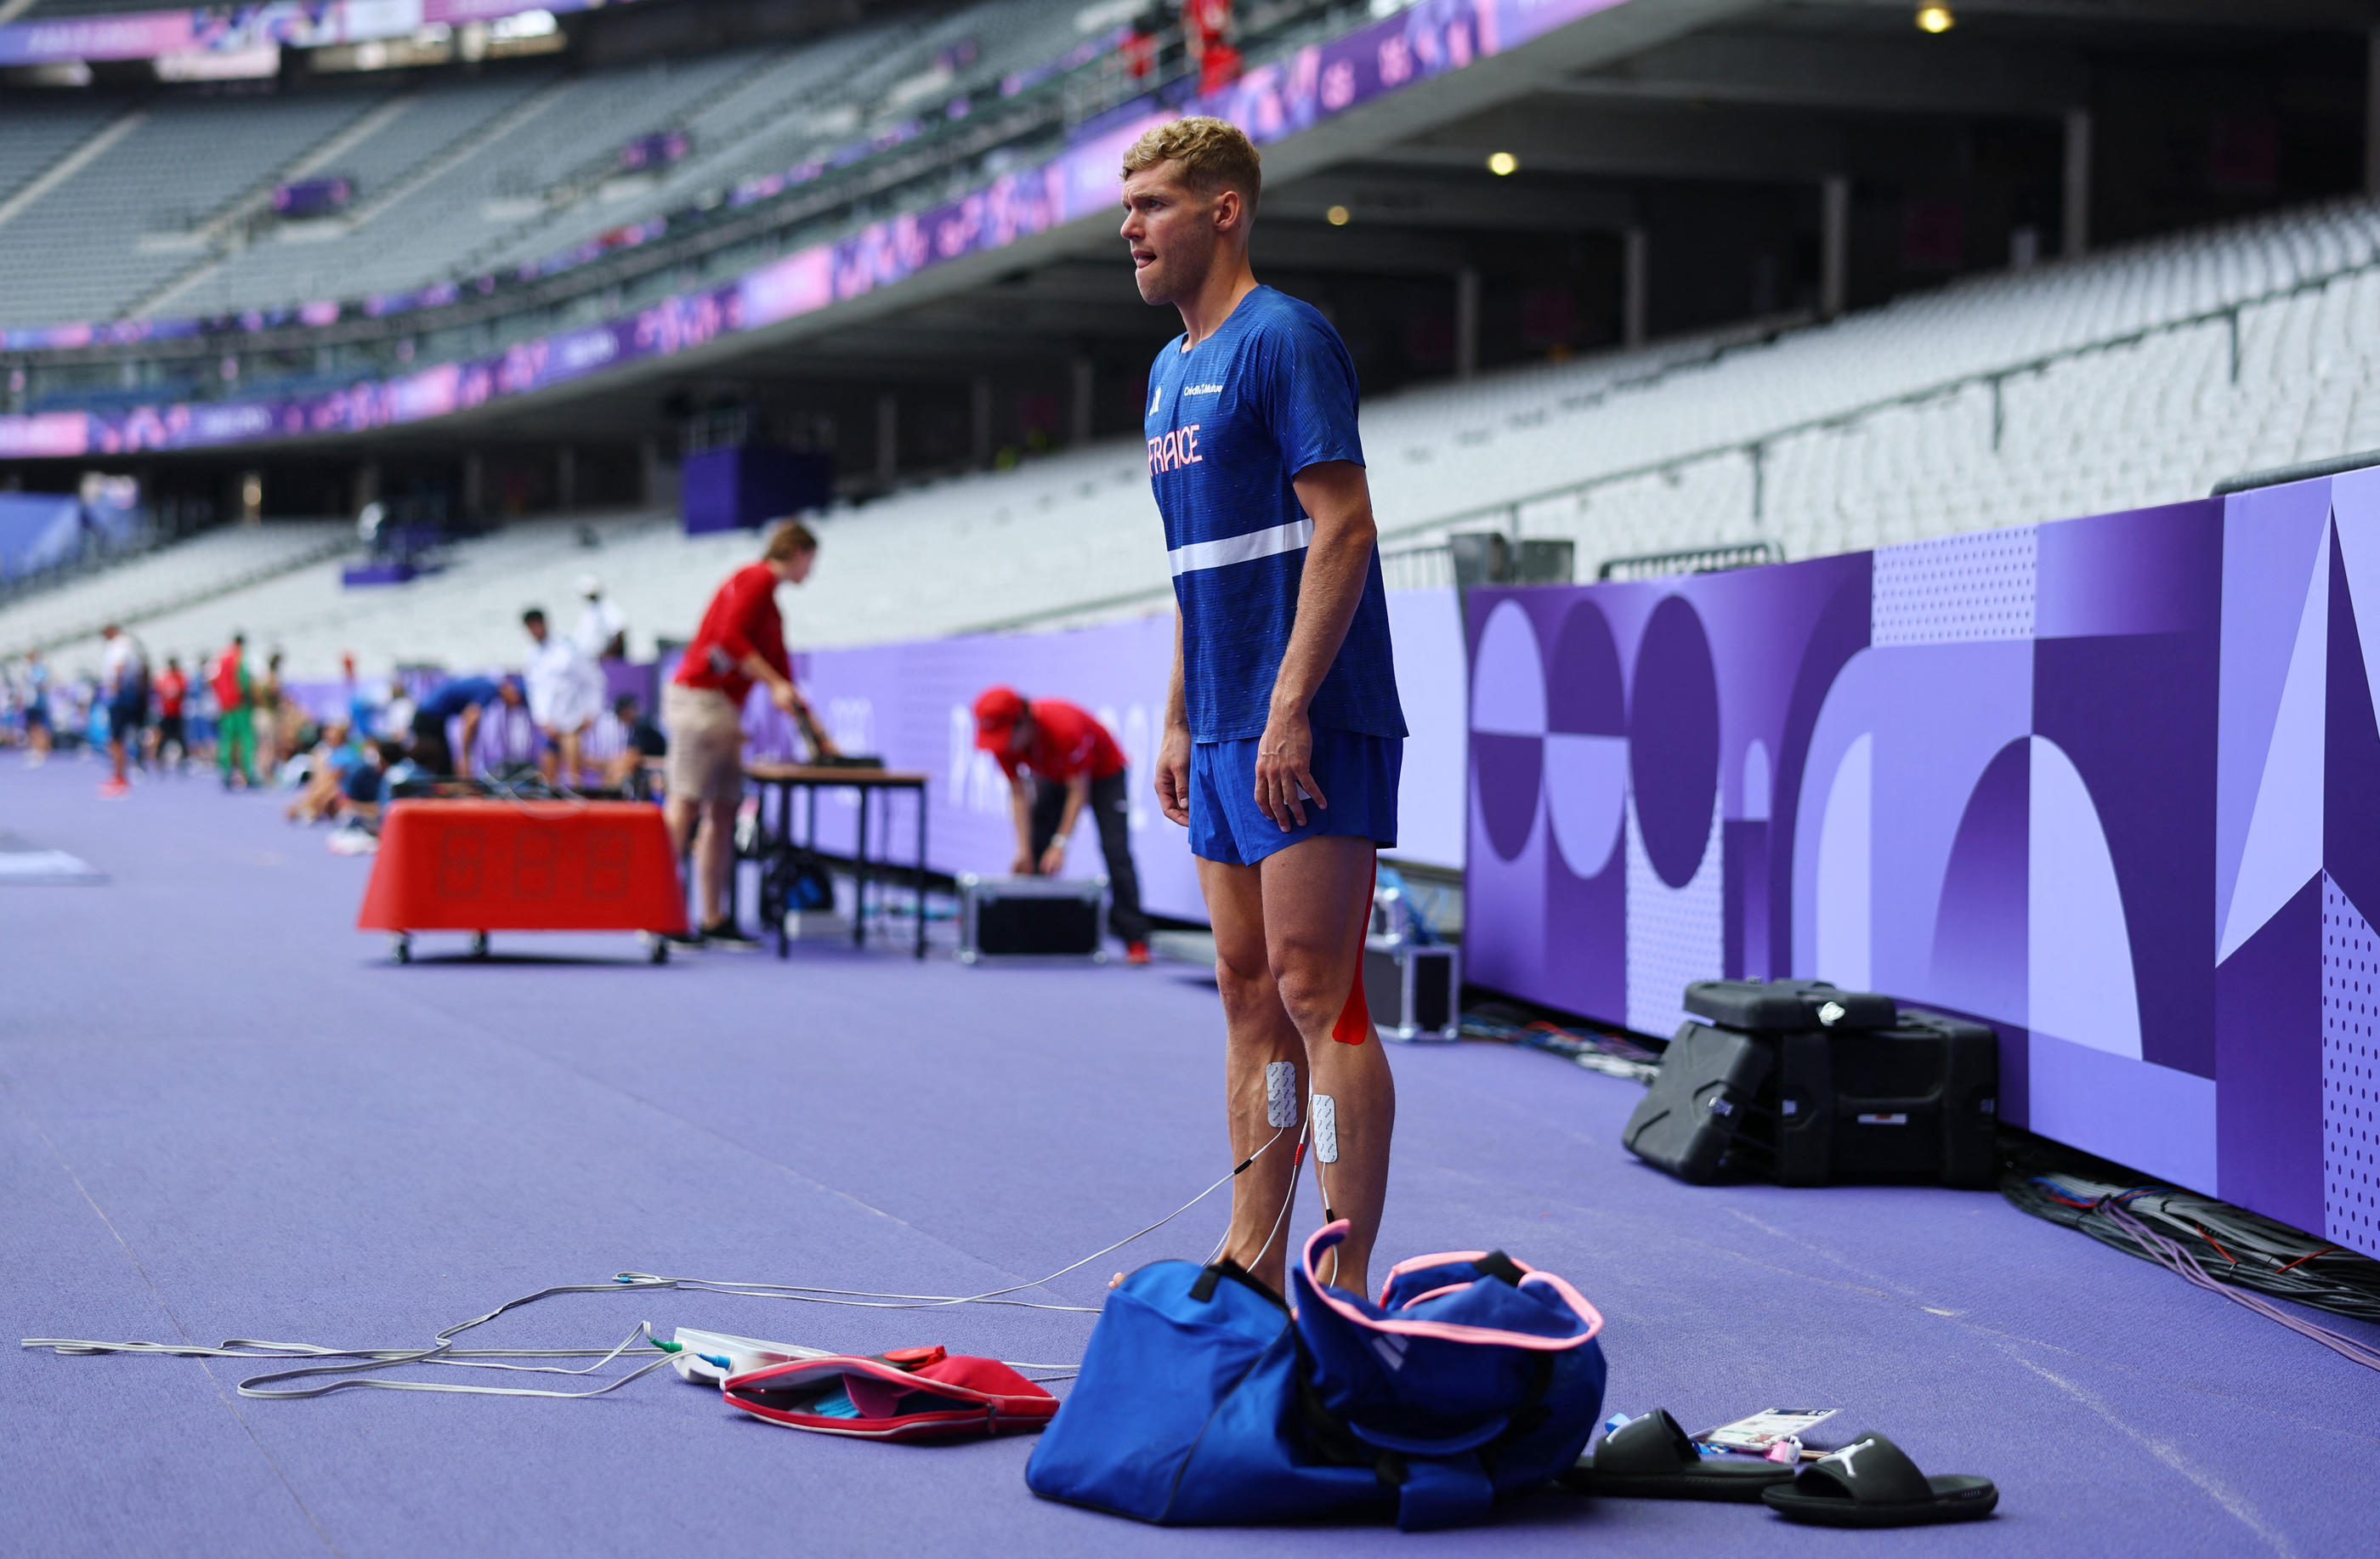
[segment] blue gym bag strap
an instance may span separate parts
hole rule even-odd
[[[1403,1532],[1425,1531],[1476,1525],[1488,1519],[1495,1489],[1475,1454],[1447,1459],[1410,1458],[1404,1464],[1405,1480],[1400,1488],[1397,1524]]]

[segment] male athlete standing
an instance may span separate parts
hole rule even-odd
[[[1123,235],[1144,301],[1177,307],[1186,332],[1157,355],[1146,414],[1152,484],[1164,524],[1177,597],[1177,649],[1155,786],[1166,815],[1187,827],[1215,936],[1227,1025],[1227,1085],[1233,1158],[1243,1158],[1268,1140],[1265,1068],[1276,1059],[1295,1063],[1305,1091],[1334,1100],[1336,1160],[1318,1164],[1327,1207],[1352,1224],[1329,1280],[1362,1292],[1384,1201],[1395,1103],[1390,1068],[1363,1006],[1359,973],[1378,846],[1393,846],[1403,735],[1373,519],[1356,427],[1356,377],[1342,342],[1318,311],[1255,281],[1247,244],[1261,180],[1257,151],[1236,127],[1201,116],[1151,129],[1124,155]],[[1293,1232],[1281,1213],[1297,1171],[1286,1151],[1267,1154],[1237,1180],[1225,1256],[1279,1292]]]

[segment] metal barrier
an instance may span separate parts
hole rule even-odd
[[[1597,566],[1597,580],[1637,580],[1687,574],[1708,573],[1783,562],[1786,556],[1780,544],[1764,540],[1751,542],[1726,543],[1653,554],[1606,559]]]

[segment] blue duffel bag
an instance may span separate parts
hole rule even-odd
[[[1346,1235],[1343,1220],[1314,1235],[1291,1275],[1293,1311],[1232,1265],[1160,1261],[1138,1270],[1109,1295],[1076,1382],[1029,1459],[1026,1479],[1035,1493],[1163,1525],[1260,1524],[1394,1514],[1402,1529],[1424,1530],[1481,1522],[1496,1497],[1540,1486],[1575,1462],[1599,1416],[1605,1378],[1598,1314],[1567,1282],[1491,1251],[1419,1257],[1391,1270],[1378,1303],[1320,1283],[1314,1264]]]

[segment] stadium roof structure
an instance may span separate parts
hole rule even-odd
[[[929,205],[856,222],[725,281],[475,356],[309,395],[0,417],[0,458],[85,457],[302,443],[326,451],[423,440],[595,438],[648,434],[692,392],[807,382],[963,382],[1002,366],[1147,352],[1174,331],[1170,312],[1143,307],[1114,249],[1119,152],[1148,125],[1187,111],[1217,113],[1247,127],[1266,150],[1268,185],[1256,253],[1267,271],[1451,279],[1471,265],[1481,235],[1515,240],[1641,230],[1649,187],[1662,181],[1791,189],[1823,227],[1825,191],[1856,178],[1893,177],[1955,138],[1960,118],[2034,124],[2066,145],[2065,248],[2079,253],[2091,208],[2090,104],[2105,91],[2111,57],[2216,57],[2246,45],[2330,61],[2331,68],[2293,65],[2337,133],[2360,144],[2372,121],[2362,51],[2338,46],[2371,35],[2376,7],[2356,0],[1958,0],[1955,32],[1922,32],[1904,0],[1379,0],[1333,32],[1263,58],[1222,91],[1177,105],[1147,102],[1091,127],[1062,151]],[[1840,256],[1829,250],[1820,311],[1841,306]]]

